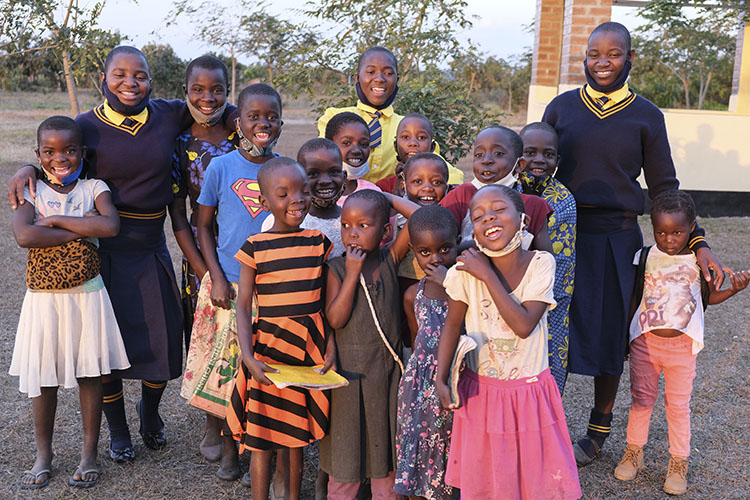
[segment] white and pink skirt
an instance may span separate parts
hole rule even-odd
[[[496,499],[563,500],[580,498],[581,493],[577,470],[560,395],[556,384],[548,368],[537,376],[510,381],[481,376],[467,369],[463,373],[458,385],[462,406],[455,412],[451,445],[445,483],[461,489],[461,500]]]

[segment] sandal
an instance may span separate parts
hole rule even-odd
[[[34,483],[24,483],[19,478],[19,487],[22,489],[40,489],[45,487],[49,484],[49,480],[51,476],[51,472],[50,469],[44,469],[36,473],[31,470],[25,470],[22,474],[22,478],[25,476],[34,476]],[[39,483],[37,482],[42,475],[46,475],[43,481]]]
[[[159,450],[165,447],[167,443],[166,436],[164,430],[165,425],[161,417],[157,415],[159,419],[160,428],[156,431],[144,431],[143,426],[142,400],[140,400],[135,404],[140,418],[139,432],[142,437],[144,444],[149,448],[155,450]]]
[[[89,488],[95,486],[99,480],[100,472],[98,469],[89,469],[85,471],[81,471],[80,467],[77,468],[73,475],[69,478],[68,485],[79,488]],[[89,474],[95,474],[95,478],[91,480],[87,481],[83,479],[74,479],[77,472],[78,476],[82,478]]]

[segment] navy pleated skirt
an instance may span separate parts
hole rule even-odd
[[[131,368],[119,373],[123,378],[141,379],[160,381],[178,378],[182,371],[182,328],[183,322],[180,293],[177,286],[170,256],[167,249],[163,228],[165,216],[161,214],[158,218],[146,219],[135,219],[121,216],[120,234],[113,238],[100,239],[101,274],[110,296],[117,321],[120,328]]]
[[[628,338],[630,305],[635,279],[635,267],[632,263],[635,254],[642,246],[642,235],[637,222],[637,214],[611,210],[579,208],[578,213],[576,248],[577,255],[575,283],[570,309],[570,325],[569,372],[591,376],[610,375],[621,375]]]

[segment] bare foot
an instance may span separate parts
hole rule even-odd
[[[241,476],[239,465],[239,458],[236,446],[231,436],[222,438],[222,444],[223,450],[220,449],[220,466],[215,475],[222,480],[233,481],[237,479]]]
[[[22,489],[37,489],[45,487],[49,482],[51,475],[51,460],[48,461],[37,458],[32,469],[24,471],[19,480],[19,484]]]
[[[222,456],[222,438],[220,430],[220,420],[213,416],[207,414],[206,421],[205,434],[199,446],[201,455],[208,461],[213,463],[219,461]]]

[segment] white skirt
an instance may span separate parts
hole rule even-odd
[[[76,378],[95,377],[109,374],[114,370],[128,369],[130,365],[108,294],[101,277],[97,277],[77,287],[60,291],[27,291],[22,306],[9,374],[19,377],[19,390],[33,398],[41,395],[40,387],[59,387],[72,388],[77,386]]]

